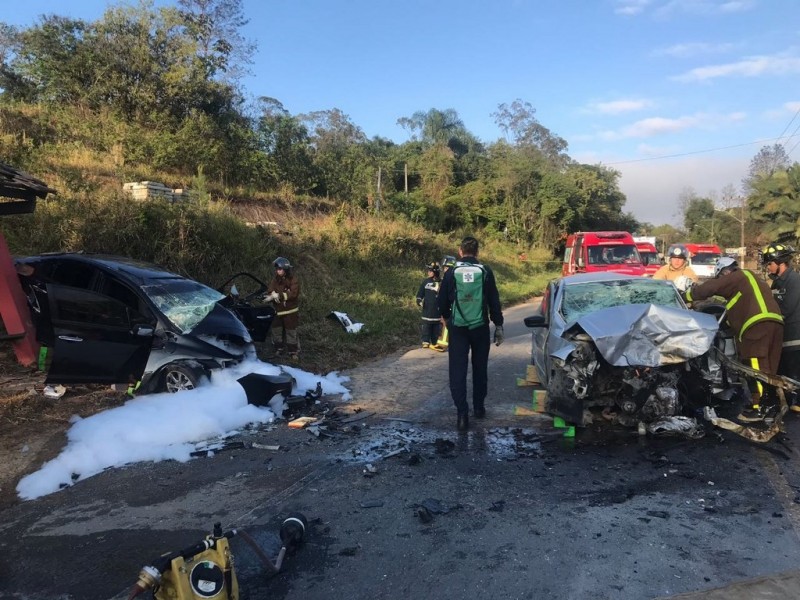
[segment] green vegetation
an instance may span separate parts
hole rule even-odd
[[[62,250],[81,250],[125,255],[155,262],[215,287],[222,285],[229,275],[246,270],[265,280],[272,275],[271,263],[277,255],[289,257],[302,284],[301,323],[302,367],[323,371],[341,369],[362,361],[418,344],[420,315],[414,299],[418,287],[425,275],[424,264],[455,252],[458,242],[448,236],[432,234],[402,219],[376,218],[359,209],[344,209],[337,212],[306,214],[300,211],[273,212],[269,221],[278,225],[248,227],[245,220],[253,218],[252,210],[218,202],[205,205],[200,202],[168,203],[164,201],[133,202],[122,196],[96,201],[71,197],[41,202],[35,214],[5,218],[3,224],[9,245],[17,255]],[[486,245],[481,257],[496,270],[504,305],[520,302],[540,292],[558,265],[530,255],[526,261],[520,261],[512,245],[495,241]],[[366,327],[360,334],[347,334],[337,321],[327,318],[332,310],[345,312]]]
[[[412,138],[401,145],[379,137],[368,139],[359,126],[337,108],[292,116],[277,99],[262,97],[250,103],[236,81],[248,64],[255,48],[239,34],[244,23],[241,0],[177,0],[177,6],[155,7],[152,2],[113,6],[98,20],[91,22],[54,15],[43,16],[35,25],[22,29],[0,24],[0,156],[13,165],[25,169],[61,191],[79,192],[92,199],[129,181],[153,180],[178,189],[201,183],[211,198],[279,198],[296,205],[307,199],[322,199],[385,218],[404,218],[432,232],[482,231],[485,237],[506,239],[522,248],[535,247],[558,253],[566,232],[582,229],[636,229],[635,218],[621,212],[625,199],[618,187],[619,173],[601,165],[582,165],[567,155],[567,142],[538,122],[535,108],[522,100],[499,104],[493,116],[506,138],[486,143],[472,134],[454,109],[430,109],[397,119]]]
[[[566,141],[537,121],[535,107],[521,99],[499,104],[493,116],[505,137],[495,141],[478,140],[452,108],[421,110],[397,120],[411,135],[403,144],[378,137],[370,138],[338,108],[293,115],[277,99],[262,97],[249,104],[238,82],[256,48],[243,35],[242,0],[177,0],[176,6],[158,7],[146,0],[137,5],[112,5],[100,19],[92,22],[50,14],[26,29],[0,23],[0,159],[37,177],[59,192],[30,216],[5,219],[2,225],[13,253],[26,254],[65,249],[122,254],[151,261],[216,286],[232,273],[249,270],[266,278],[271,261],[280,254],[295,262],[304,287],[301,334],[304,354],[321,367],[336,368],[417,342],[418,312],[412,300],[426,262],[454,252],[461,236],[474,233],[482,242],[482,258],[496,269],[504,303],[519,301],[537,292],[556,271],[565,235],[573,231],[607,229],[717,241],[701,231],[721,231],[718,239],[727,245],[736,224],[746,218],[749,240],[797,229],[798,174],[777,149],[765,149],[754,161],[742,209],[718,207],[715,200],[686,196],[686,231],[659,231],[623,212],[625,198],[618,186],[619,173],[602,165],[581,164],[569,157]],[[182,204],[135,202],[121,194],[123,183],[146,180],[195,191],[195,200]],[[363,335],[347,335],[326,315],[335,308],[366,324]]]

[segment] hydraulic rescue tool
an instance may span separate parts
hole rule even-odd
[[[302,544],[308,525],[306,518],[301,513],[292,513],[284,520],[280,529],[281,548],[273,562],[266,552],[246,531],[234,529],[223,532],[220,523],[215,524],[212,532],[201,541],[182,550],[165,554],[157,558],[142,568],[127,600],[132,600],[147,590],[152,590],[155,600],[200,600],[213,598],[219,600],[239,600],[239,583],[236,576],[234,556],[229,542],[235,535],[245,541],[270,576],[280,572],[286,554]]]

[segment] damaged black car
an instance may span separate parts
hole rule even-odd
[[[746,384],[735,371],[727,367],[735,353],[734,341],[729,331],[719,325],[722,307],[709,307],[710,314],[688,309],[674,285],[669,281],[609,273],[589,273],[564,277],[549,284],[542,300],[538,314],[525,318],[525,325],[532,329],[532,361],[540,381],[547,388],[545,410],[583,427],[599,417],[624,425],[646,428],[650,431],[676,422],[681,418],[693,419],[705,416],[732,418],[739,412],[748,396]]]
[[[258,306],[252,302],[267,286],[251,275],[243,274],[225,284],[226,294],[152,264],[123,257],[77,253],[57,253],[16,259],[17,270],[29,304],[39,343],[48,348],[50,361],[45,383],[72,384],[79,383],[138,384],[141,392],[165,391],[172,392],[193,388],[214,370],[230,366],[255,355],[254,341],[263,341],[267,336],[276,311],[269,306]],[[238,293],[238,286],[252,290],[246,295]]]

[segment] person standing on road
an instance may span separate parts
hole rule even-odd
[[[427,277],[421,284],[417,292],[416,299],[417,305],[422,308],[421,337],[423,349],[436,344],[439,335],[440,323],[440,315],[437,300],[437,296],[440,284],[439,276],[440,272],[439,264],[434,261],[426,266],[427,272]]]
[[[766,269],[768,276],[772,281],[771,288],[784,319],[784,327],[782,351],[778,368],[778,374],[800,381],[800,274],[792,268],[791,263],[795,250],[791,245],[774,242],[762,249],[761,255],[762,263]],[[800,406],[797,402],[797,393],[792,393],[791,409],[796,412],[800,412]]]
[[[479,241],[473,237],[464,237],[459,248],[459,261],[445,273],[438,297],[439,310],[448,327],[449,335],[449,382],[452,398],[457,411],[457,429],[463,431],[469,428],[467,389],[468,358],[471,353],[473,400],[473,414],[477,420],[485,417],[484,403],[488,387],[488,359],[491,342],[489,320],[495,324],[494,343],[499,346],[504,338],[502,308],[493,270],[478,262]]]
[[[726,299],[727,319],[736,337],[738,357],[743,364],[770,375],[776,375],[779,364],[784,325],[779,306],[766,282],[749,270],[739,269],[737,261],[729,257],[721,257],[715,265],[714,272],[715,277],[688,289],[684,295],[688,302],[703,300],[716,295]],[[761,382],[757,382],[752,392],[752,409],[745,409],[739,417],[741,421],[761,420],[760,406],[763,389]]]
[[[440,334],[438,339],[432,347],[435,350],[442,352],[447,351],[449,344],[449,334],[446,322],[444,318],[440,318]],[[442,270],[442,278],[456,263],[456,258],[451,255],[445,255],[441,262]]]
[[[699,278],[688,262],[688,251],[686,247],[682,245],[675,245],[670,249],[667,264],[663,265],[653,274],[652,279],[675,281],[684,276],[693,282],[697,282]]]
[[[271,334],[274,353],[277,357],[287,351],[290,358],[297,359],[299,355],[299,341],[297,331],[299,323],[299,303],[300,287],[299,282],[292,272],[292,266],[287,258],[279,257],[272,263],[276,273],[268,286],[265,296],[266,300],[273,303],[277,313],[271,329]]]

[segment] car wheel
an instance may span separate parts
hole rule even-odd
[[[198,369],[194,367],[182,364],[173,364],[166,367],[163,372],[163,390],[170,393],[194,389],[198,384],[203,373]]]

